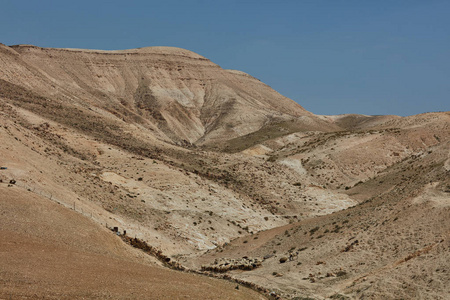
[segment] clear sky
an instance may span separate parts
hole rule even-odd
[[[222,0],[96,1],[0,0],[0,42],[8,45],[19,44],[32,44],[43,47],[60,47],[102,49],[124,49],[151,46],[176,46],[194,51],[210,59],[224,68],[242,70],[256,77],[316,114],[340,114],[344,113],[409,115],[432,111],[450,111],[450,1],[416,0],[354,0],[304,1],[298,0],[248,1]]]

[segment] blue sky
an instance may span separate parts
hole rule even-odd
[[[242,70],[258,78],[286,96],[296,101],[309,110],[318,114],[340,114],[344,113],[409,115],[432,111],[450,111],[450,1],[415,0],[403,1],[399,0],[359,1],[346,0],[314,1],[287,0],[269,1],[174,0],[158,1],[84,1],[41,1],[0,0],[0,42],[8,45],[19,44],[32,44],[43,47],[61,47],[103,49],[123,49],[150,46],[176,46],[194,51],[210,59],[224,68]]]

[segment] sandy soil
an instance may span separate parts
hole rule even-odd
[[[8,168],[0,170],[1,240],[0,297],[99,298],[206,298],[247,298],[261,296],[227,282],[169,271],[160,267],[156,261],[127,246],[106,228],[114,226],[145,241],[174,260],[196,269],[231,259],[263,261],[261,266],[227,271],[224,275],[258,284],[290,299],[296,297],[349,299],[445,299],[449,292],[448,266],[450,138],[450,112],[430,113],[407,117],[350,115],[320,116],[312,114],[250,75],[237,71],[224,70],[204,57],[183,49],[162,47],[112,51],[72,49],[49,49],[26,45],[10,47],[0,44],[0,166]]]
[[[242,287],[235,289],[236,284],[216,280],[202,276],[182,273],[165,269],[156,265],[152,258],[128,246],[110,231],[98,225],[89,219],[52,202],[31,192],[27,192],[14,186],[9,188],[4,184],[0,184],[0,250],[0,298],[27,299],[67,299],[81,298],[98,299],[183,299],[187,298],[200,299],[265,299],[257,293]]]

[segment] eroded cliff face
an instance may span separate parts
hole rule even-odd
[[[159,137],[181,144],[206,144],[238,137],[260,130],[265,125],[294,119],[300,116],[308,116],[314,118],[319,127],[329,126],[291,100],[281,95],[260,81],[242,72],[226,70],[197,54],[183,49],[167,47],[154,47],[116,51],[42,48],[28,45],[21,45],[9,47],[2,45],[0,51],[0,78],[34,91],[54,101],[63,101],[82,106],[92,105],[112,113],[119,118],[130,119],[154,130]]]

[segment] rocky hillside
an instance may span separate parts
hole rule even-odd
[[[0,231],[5,237],[24,233],[27,226],[50,229],[42,219],[31,224],[29,211],[58,207],[58,214],[47,215],[48,222],[64,227],[64,214],[78,213],[77,217],[67,217],[67,226],[87,222],[83,230],[103,232],[101,228],[118,228],[119,233],[145,241],[175,262],[195,270],[251,282],[284,297],[336,298],[413,298],[444,299],[448,289],[448,264],[449,170],[450,112],[430,113],[410,117],[349,115],[331,116],[314,115],[251,76],[238,71],[224,70],[204,57],[183,49],[160,47],[115,51],[41,48],[27,45],[11,46],[0,45],[0,160],[3,195],[0,199],[1,214],[21,225],[22,233],[9,222]],[[24,277],[7,270],[8,289],[0,288],[0,295],[18,294]],[[20,239],[37,239],[39,247],[50,247],[41,234],[31,230]],[[47,289],[37,268],[27,270],[30,279]],[[67,251],[84,251],[67,237],[61,237],[61,243],[73,245]],[[95,238],[105,240],[109,250],[117,241],[100,233]],[[109,261],[115,254],[105,248],[103,260]],[[124,246],[123,255],[133,257],[135,250]],[[53,232],[51,237],[57,241],[61,232]],[[146,287],[140,283],[136,287],[142,294]],[[140,261],[126,258],[125,264]],[[126,290],[117,290],[118,299]],[[30,207],[18,204],[28,200]],[[94,243],[95,254],[101,247]],[[73,295],[85,295],[80,289]],[[0,282],[7,276],[0,272]],[[46,294],[43,288],[36,295]]]
[[[193,260],[183,262],[199,268],[223,267],[223,262],[233,261],[245,256],[250,260],[261,260],[260,267],[245,271],[229,271],[229,275],[248,281],[253,281],[277,291],[287,297],[306,297],[313,299],[446,299],[450,291],[448,285],[450,278],[447,270],[449,265],[450,201],[450,146],[448,142],[431,147],[428,151],[407,157],[379,173],[376,177],[349,189],[345,192],[354,199],[364,199],[359,205],[331,214],[306,220],[237,239],[223,247],[211,251]]]
[[[128,246],[110,231],[82,215],[48,200],[37,194],[14,187],[7,187],[7,183],[0,183],[1,196],[0,201],[0,245],[1,249],[0,298],[5,299],[127,299],[131,298],[150,299],[174,299],[182,295],[196,299],[265,299],[256,292],[241,286],[239,290],[234,289],[237,284],[192,274],[185,274],[161,267],[158,262],[142,252]]]
[[[117,51],[107,51],[68,49],[52,49],[23,45],[9,47],[2,45],[0,65],[2,71],[0,78],[46,97],[53,102],[69,102],[73,105],[97,107],[127,122],[134,122],[154,131],[157,136],[177,143],[194,144],[212,143],[244,135],[258,130],[266,125],[294,119],[300,116],[307,116],[311,119],[305,127],[312,129],[333,127],[304,110],[301,106],[279,94],[268,86],[251,76],[241,72],[226,70],[197,54],[183,49],[167,47],[154,47]]]

